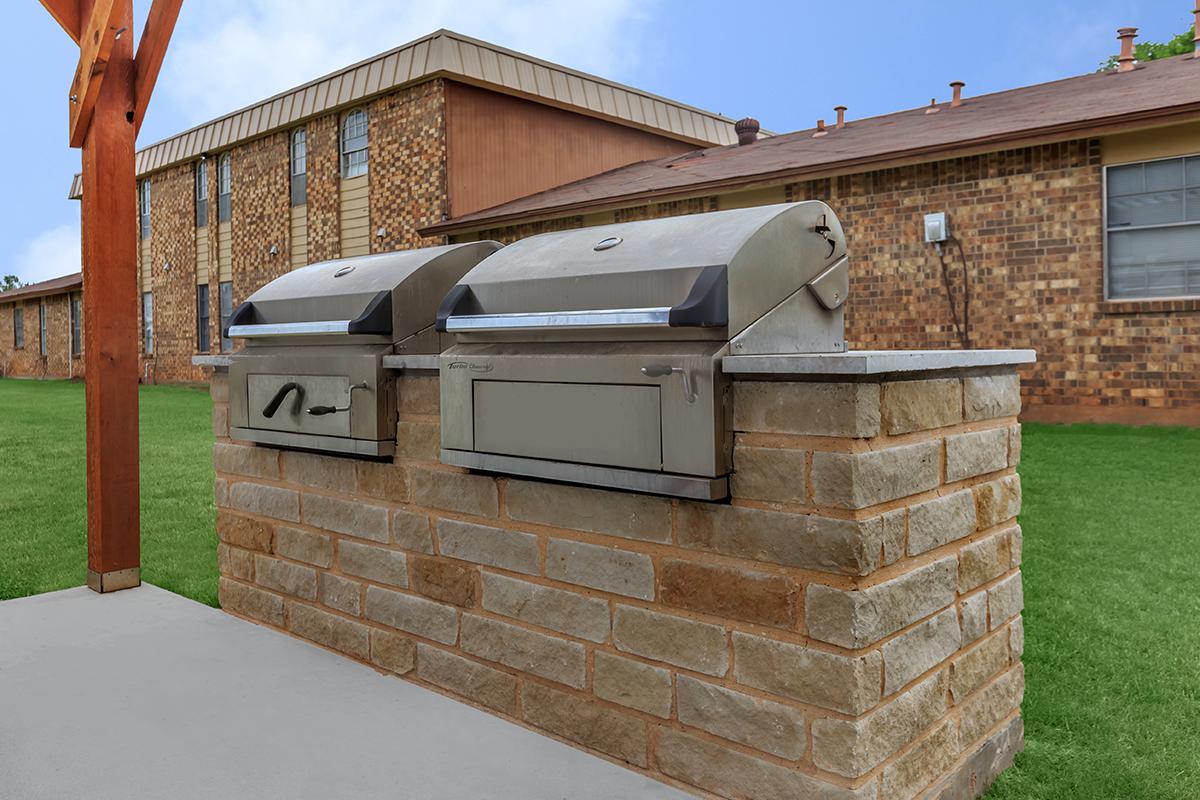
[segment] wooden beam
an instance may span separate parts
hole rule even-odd
[[[81,33],[81,17],[79,0],[39,0],[43,6],[76,44],[80,41]]]
[[[135,133],[139,131],[161,67],[183,0],[153,0],[142,36],[138,43],[135,59],[134,123]]]
[[[108,61],[122,27],[126,29],[120,34],[130,45],[132,37],[127,27],[114,24],[114,14],[115,0],[94,0],[92,11],[80,42],[80,59],[70,88],[70,147],[82,147],[101,88]],[[132,105],[127,110],[132,111]]]

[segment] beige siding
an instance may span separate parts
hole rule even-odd
[[[341,184],[340,209],[340,229],[341,257],[365,255],[370,253],[369,184],[369,174],[343,180]]]
[[[719,195],[717,199],[718,210],[724,210],[744,208],[781,203],[787,202],[785,187],[781,185]]]
[[[231,222],[227,221],[218,224],[218,250],[217,254],[218,268],[218,281],[223,282],[233,281],[232,262],[232,239]]]
[[[1200,122],[1190,123],[1104,137],[1101,141],[1103,163],[1108,164],[1117,164],[1130,162],[1200,154]]]
[[[197,284],[208,284],[210,281],[209,266],[209,245],[208,241],[207,228],[198,228],[196,236],[196,280]]]
[[[290,262],[293,269],[305,266],[308,262],[307,205],[291,206],[290,213]]]
[[[141,292],[149,292],[153,290],[152,279],[151,240],[147,238],[140,241],[139,262],[140,266]]]

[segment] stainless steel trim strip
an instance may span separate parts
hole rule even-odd
[[[297,433],[238,427],[230,427],[230,437],[236,440],[253,442],[275,446],[330,452],[337,452],[360,456],[383,457],[395,455],[395,440],[382,440],[356,439]]]
[[[351,320],[330,320],[305,322],[250,325],[237,325],[229,327],[229,338],[262,338],[311,335],[347,334]]]
[[[522,330],[556,328],[583,328],[647,326],[669,326],[670,307],[641,308],[567,311],[452,316],[446,319],[446,331],[457,331]]]

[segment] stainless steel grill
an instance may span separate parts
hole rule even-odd
[[[480,263],[446,297],[438,312],[437,329],[454,334],[457,343],[440,357],[442,461],[464,467],[707,499],[725,497],[732,450],[730,388],[719,367],[723,355],[844,351],[842,307],[849,290],[845,237],[834,212],[824,203],[811,201],[590,228],[535,236],[506,247]]]
[[[394,380],[385,380],[382,357],[394,353],[439,353],[443,337],[435,328],[435,313],[440,299],[470,269],[501,246],[493,241],[466,244],[352,258],[311,265],[284,275],[251,295],[233,314],[225,335],[245,341],[245,347],[232,356],[230,368],[230,421],[232,438],[265,444],[379,457],[394,453],[397,403]]]

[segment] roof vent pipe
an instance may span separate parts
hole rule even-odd
[[[949,84],[953,91],[951,107],[959,107],[962,103],[962,89],[966,86],[964,82],[955,80]]]
[[[748,117],[737,121],[734,126],[735,133],[737,134],[739,147],[751,144],[757,141],[760,129],[760,125],[759,121],[753,118]]]
[[[936,113],[941,110],[937,103],[936,98],[931,98],[929,107],[925,110],[925,114],[932,114]]]
[[[1133,70],[1135,61],[1134,52],[1134,42],[1137,32],[1137,28],[1131,27],[1118,28],[1118,38],[1121,42],[1121,51],[1118,59],[1118,72],[1127,72]]]
[[[813,138],[824,136],[828,134],[828,130],[826,128],[824,119],[818,119],[817,122],[817,127],[816,131],[813,135]]]
[[[845,114],[847,107],[843,105],[839,105],[834,109],[837,114],[836,128],[840,129],[845,126]]]

